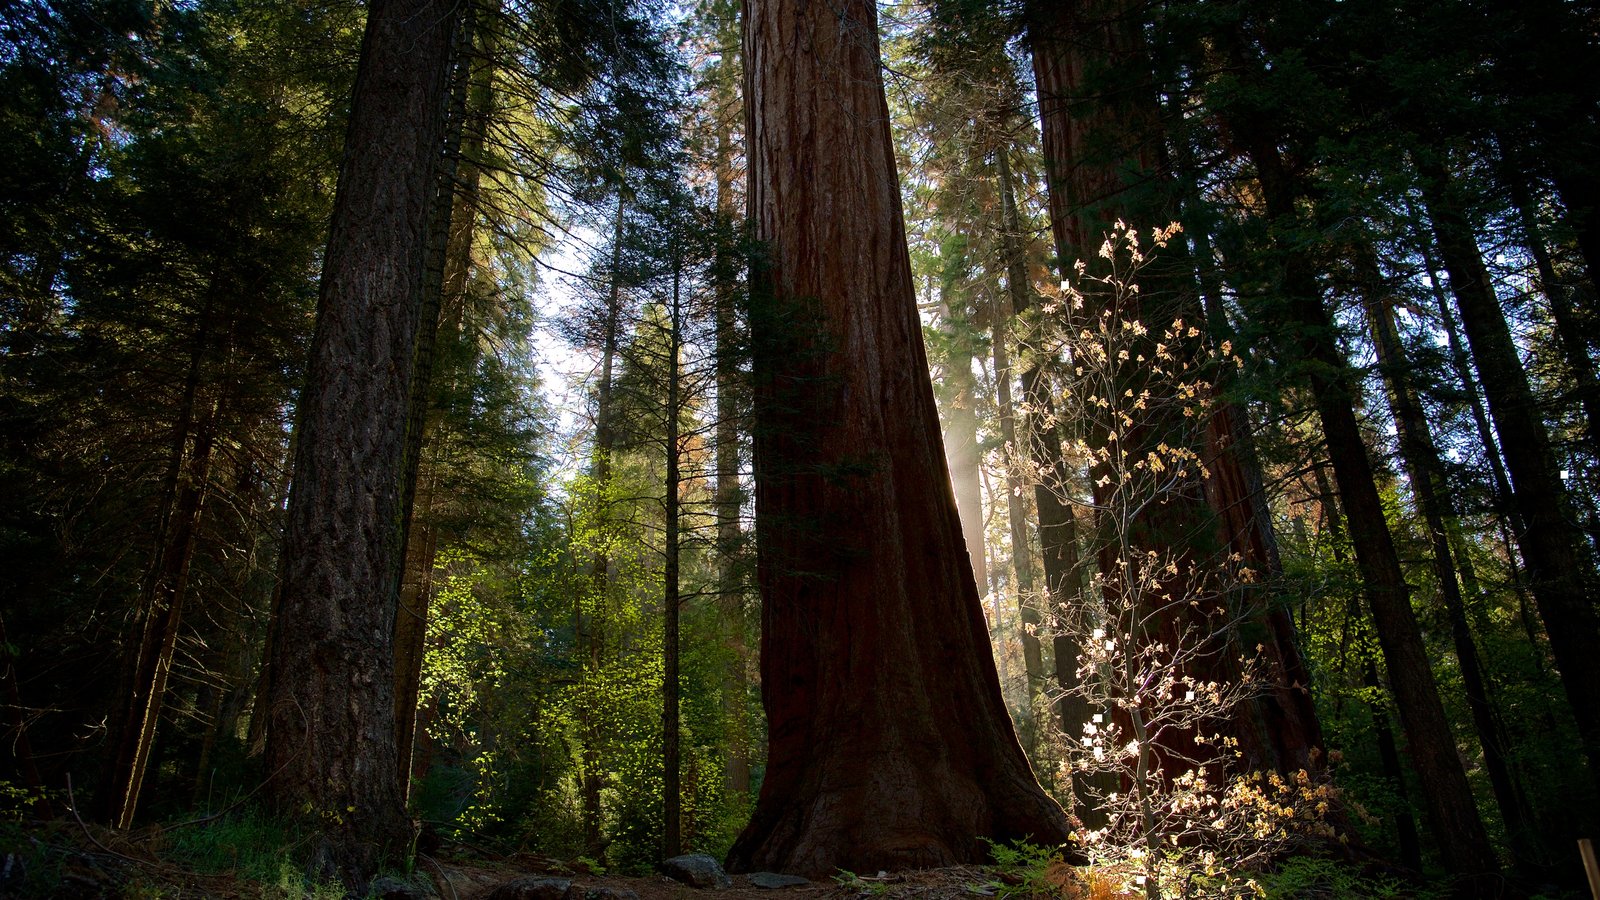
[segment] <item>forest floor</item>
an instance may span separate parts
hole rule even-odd
[[[794,900],[817,898],[848,900],[852,898],[931,898],[937,900],[993,896],[996,876],[978,867],[957,867],[914,871],[854,879],[813,881],[805,885],[773,889],[757,887],[745,875],[731,875],[732,887],[698,889],[658,874],[646,877],[579,874],[569,875],[541,860],[528,860],[531,865],[519,866],[516,856],[504,861],[490,862],[448,858],[427,866],[442,900],[485,900],[507,881],[534,875],[570,878],[576,888],[609,888],[619,893],[630,890],[642,900]]]
[[[698,889],[658,874],[643,877],[589,872],[584,866],[526,852],[505,856],[468,847],[444,846],[431,855],[421,855],[411,877],[382,879],[394,890],[379,889],[368,896],[397,900],[530,900],[561,895],[592,900],[676,900],[890,900],[1046,896],[1022,890],[1018,876],[989,867],[964,866],[862,876],[848,874],[783,888],[761,888],[744,875],[731,875],[732,887]],[[158,827],[129,832],[59,822],[40,827],[0,827],[0,898],[44,897],[77,900],[116,898],[159,900],[270,898],[337,899],[342,892],[333,888],[302,890],[292,865],[263,868],[250,860],[266,847],[251,847],[248,836],[237,833],[232,851],[197,859]],[[1064,863],[1059,874],[1051,872],[1048,896],[1070,900],[1091,894]],[[571,882],[572,892],[518,891],[513,884],[536,878]],[[1095,897],[1116,898],[1121,894],[1093,892]]]

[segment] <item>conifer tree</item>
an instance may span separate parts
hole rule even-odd
[[[370,8],[324,272],[316,335],[298,416],[297,448],[268,689],[261,701],[268,707],[266,754],[271,802],[284,815],[305,819],[318,830],[309,869],[354,887],[365,884],[380,864],[406,850],[410,829],[395,776],[393,639],[401,548],[405,437],[432,205],[437,195],[436,165],[443,134],[455,8],[429,2],[379,2]]]
[[[757,528],[763,601],[762,684],[771,733],[767,773],[753,818],[730,852],[730,866],[809,873],[932,865],[981,858],[980,837],[1064,841],[1066,818],[1036,783],[1006,717],[943,458],[914,301],[879,63],[875,9],[855,1],[838,11],[773,0],[746,8],[744,43],[751,223],[767,254],[757,271],[752,329],[755,351]]]

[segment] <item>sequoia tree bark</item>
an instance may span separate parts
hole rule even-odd
[[[770,730],[768,769],[753,818],[730,852],[729,867],[826,875],[840,868],[869,871],[977,861],[987,855],[981,837],[1055,843],[1068,837],[1066,817],[1034,779],[1004,707],[946,467],[916,309],[882,82],[874,4],[861,0],[817,6],[789,0],[751,0],[744,21],[750,217],[756,236],[768,244],[755,284],[751,318],[757,395],[756,460],[758,567],[763,596],[763,694]]]
[[[1029,4],[1028,28],[1037,82],[1053,235],[1064,274],[1079,259],[1096,275],[1104,275],[1097,252],[1118,219],[1144,233],[1166,226],[1177,214],[1179,195],[1164,159],[1163,128],[1148,48],[1144,46],[1138,5],[1127,0],[1038,1]],[[1243,409],[1221,403],[1200,435],[1183,434],[1189,423],[1154,424],[1122,443],[1152,449],[1163,441],[1193,443],[1212,473],[1208,479],[1194,478],[1141,518],[1134,543],[1177,560],[1216,565],[1231,553],[1256,572],[1272,574],[1279,566],[1257,474],[1246,453],[1249,429]],[[1239,742],[1244,768],[1286,771],[1312,767],[1321,743],[1320,728],[1308,689],[1309,678],[1288,614],[1267,599],[1242,630],[1244,646],[1253,647],[1274,687],[1236,709],[1227,728]],[[1176,318],[1198,323],[1206,319],[1193,270],[1176,242],[1141,271],[1138,297],[1118,312],[1126,319],[1139,319],[1157,333]],[[1233,680],[1232,652],[1212,654],[1217,669],[1204,677]],[[1159,394],[1173,387],[1145,383],[1146,373],[1133,366],[1117,376]],[[1102,300],[1090,296],[1084,321],[1092,321]],[[1102,551],[1101,568],[1109,577],[1115,560]],[[1105,504],[1107,490],[1097,490],[1097,503]],[[1183,626],[1171,621],[1167,633],[1174,634]],[[1090,436],[1090,442],[1104,444],[1104,436]]]

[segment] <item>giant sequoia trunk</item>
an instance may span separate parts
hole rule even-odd
[[[863,0],[812,6],[790,0],[755,0],[747,5],[744,27],[751,219],[757,236],[769,245],[752,312],[758,397],[756,456],[759,573],[763,594],[763,692],[770,728],[768,768],[754,817],[729,854],[732,869],[770,868],[817,875],[976,861],[987,856],[980,837],[1054,843],[1067,838],[1066,816],[1040,789],[1016,740],[1004,707],[946,469],[917,317],[879,64],[875,6]]]
[[[454,4],[420,0],[377,0],[370,7],[322,279],[316,331],[301,404],[270,685],[266,694],[268,795],[279,813],[306,820],[318,833],[310,849],[312,870],[356,886],[368,880],[382,860],[403,853],[411,835],[395,773],[393,638],[400,559],[407,421],[435,173],[441,143]]]

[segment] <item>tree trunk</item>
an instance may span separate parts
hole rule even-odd
[[[664,648],[663,706],[664,812],[663,858],[676,857],[682,852],[681,819],[680,678],[680,541],[679,537],[680,495],[680,437],[679,433],[682,327],[684,314],[681,295],[681,272],[674,268],[667,363],[668,369],[666,408],[665,538],[663,578]]]
[[[1164,227],[1176,216],[1178,194],[1163,172],[1161,120],[1137,8],[1126,0],[1031,4],[1028,25],[1039,95],[1052,227],[1064,275],[1078,259],[1099,275],[1098,249],[1118,219],[1142,230]],[[1247,453],[1248,424],[1242,410],[1226,404],[1217,410],[1199,437],[1181,436],[1188,422],[1152,425],[1122,445],[1152,449],[1165,440],[1196,444],[1212,474],[1207,480],[1196,476],[1153,509],[1137,526],[1139,548],[1202,564],[1218,564],[1230,552],[1239,554],[1244,566],[1269,575],[1278,571],[1275,544],[1257,474]],[[1245,768],[1290,771],[1311,766],[1322,737],[1307,686],[1310,678],[1296,644],[1292,619],[1269,599],[1260,612],[1249,617],[1246,646],[1256,646],[1274,689],[1235,710],[1230,730],[1239,741]],[[1157,333],[1176,318],[1203,321],[1192,267],[1175,241],[1142,273],[1138,300],[1119,312],[1126,319],[1139,319]],[[1237,677],[1229,654],[1217,653],[1217,671],[1191,674],[1224,681]],[[1130,386],[1145,383],[1145,372],[1133,366],[1117,378]],[[1116,554],[1100,552],[1100,567],[1109,578],[1115,570]],[[1112,486],[1096,490],[1096,502],[1103,505]],[[1167,635],[1183,630],[1177,622],[1163,624]],[[1097,312],[1080,313],[1090,322]],[[1089,440],[1103,445],[1104,435]]]
[[[1410,796],[1389,716],[1384,704],[1377,701],[1370,701],[1369,707],[1382,771],[1395,794],[1396,804],[1395,818],[1396,836],[1401,862],[1414,870],[1421,871],[1421,846],[1415,817],[1412,813]],[[1378,692],[1384,691],[1375,662],[1369,657],[1363,664],[1363,684],[1369,691]]]
[[[397,774],[403,799],[410,797],[417,714],[438,538],[433,522],[435,494],[431,487],[424,491],[421,481],[437,481],[437,473],[422,474],[424,452],[437,431],[435,359],[440,340],[455,338],[466,306],[478,212],[481,171],[479,167],[492,99],[491,68],[494,51],[491,29],[477,26],[477,0],[462,4],[463,21],[459,30],[443,161],[430,233],[435,245],[424,291],[412,397],[408,417],[404,549],[396,623],[395,695]],[[475,54],[471,45],[481,35],[483,44]]]
[[[1400,452],[1417,506],[1422,514],[1433,556],[1434,574],[1443,600],[1470,713],[1476,729],[1491,787],[1517,861],[1530,860],[1532,829],[1521,792],[1517,789],[1507,758],[1507,742],[1493,708],[1489,685],[1469,623],[1450,536],[1456,517],[1450,506],[1441,460],[1425,412],[1410,385],[1410,371],[1378,264],[1371,247],[1358,247],[1356,263],[1365,291],[1365,306],[1381,372],[1388,389],[1389,402],[1399,438]]]
[[[1015,683],[1010,670],[1010,654],[1006,649],[1008,641],[1003,612],[1002,600],[1004,589],[1001,567],[995,566],[988,569],[987,591],[992,604],[992,613],[988,606],[983,607],[985,617],[989,628],[991,647],[1000,647],[1002,651],[997,654],[997,668],[1004,698],[1008,689]],[[980,477],[991,506],[996,505],[996,493],[986,471],[980,469]],[[993,617],[992,623],[987,622],[991,613]]]
[[[1526,582],[1521,572],[1515,534],[1521,532],[1521,518],[1512,499],[1512,491],[1499,449],[1499,443],[1491,427],[1469,356],[1462,343],[1456,318],[1429,249],[1424,247],[1422,253],[1427,273],[1449,349],[1452,366],[1467,398],[1473,421],[1491,473],[1493,506],[1498,533],[1511,576],[1512,586],[1518,601],[1519,620],[1524,630],[1536,672],[1542,681],[1545,669],[1545,642],[1540,639],[1538,624],[1531,609]]]
[[[1321,421],[1360,574],[1432,828],[1445,864],[1456,873],[1493,873],[1498,867],[1454,744],[1396,548],[1387,525],[1372,466],[1354,410],[1357,398],[1354,378],[1337,344],[1337,333],[1303,248],[1286,246],[1286,237],[1300,227],[1297,205],[1309,192],[1282,160],[1268,120],[1258,114],[1247,121],[1232,118],[1226,123],[1242,144],[1259,180],[1268,218],[1278,232],[1284,312],[1290,335],[1285,347],[1303,367]]]
[[[1375,661],[1362,650],[1362,684],[1371,694],[1364,702],[1369,712],[1379,757],[1380,767],[1396,798],[1395,815],[1396,837],[1401,863],[1417,871],[1421,870],[1421,847],[1402,762],[1397,747],[1386,704],[1382,699],[1387,693],[1381,681]],[[1318,490],[1317,494],[1326,524],[1333,537],[1337,555],[1343,561],[1348,559],[1343,548],[1346,532],[1333,487],[1326,473],[1327,463],[1319,461],[1312,468]],[[1350,632],[1363,619],[1358,595],[1352,592],[1346,606],[1345,627],[1342,631],[1338,661],[1341,670],[1345,669],[1349,660]],[[1340,716],[1336,705],[1335,718]]]
[[[731,661],[723,676],[723,708],[727,729],[724,783],[725,795],[742,803],[751,791],[751,726],[748,713],[750,654],[747,638],[746,582],[740,560],[744,557],[744,535],[741,524],[744,490],[741,483],[739,425],[744,384],[739,361],[742,353],[737,326],[738,283],[736,252],[719,240],[716,262],[716,468],[715,503],[717,526],[719,604]],[[717,107],[725,113],[717,118],[716,180],[718,216],[729,237],[738,232],[733,166],[733,140],[726,110],[734,103],[734,85],[727,73],[719,72]],[[729,55],[737,53],[737,48],[724,48],[724,67]]]
[[[369,11],[322,281],[316,332],[298,417],[299,439],[284,543],[282,585],[273,655],[266,741],[267,794],[279,814],[303,820],[317,832],[309,851],[311,872],[341,878],[351,889],[364,885],[383,861],[401,855],[409,844],[410,828],[395,776],[393,638],[401,549],[407,424],[432,202],[437,192],[436,163],[442,140],[455,5],[424,0],[375,0]]]
[[[1573,73],[1593,72],[1600,67],[1600,50],[1593,41],[1593,6],[1552,0],[1495,0],[1488,7],[1496,16],[1495,52],[1501,74],[1526,109],[1530,110],[1529,135],[1541,161],[1550,171],[1592,283],[1600,287],[1600,171],[1593,151],[1600,138],[1595,112],[1600,96],[1592,77],[1574,77]]]
[[[1036,475],[1031,480],[1039,523],[1040,545],[1045,581],[1044,600],[1055,615],[1075,616],[1083,587],[1076,518],[1066,499],[1071,479],[1057,422],[1049,377],[1036,335],[1025,335],[1018,348],[1032,357],[1023,362],[1021,377],[1026,410],[1021,437],[1027,444],[1024,455]],[[1002,246],[1012,313],[1021,322],[1027,321],[1034,304],[1008,151],[1004,146],[995,151],[1002,212]],[[1063,726],[1073,736],[1087,719],[1088,709],[1080,703],[1063,703]],[[1052,648],[1067,651],[1068,671],[1074,673],[1079,650],[1071,636],[1063,633]],[[1037,627],[1041,620],[1040,610],[1031,604],[1023,608],[1024,627]],[[1077,680],[1070,675],[1060,686],[1070,688]],[[1062,671],[1062,659],[1056,659],[1058,680]]]
[[[1042,599],[1058,624],[1052,642],[1055,676],[1061,695],[1055,710],[1062,734],[1068,741],[1080,737],[1094,710],[1077,692],[1080,682],[1077,671],[1082,650],[1078,637],[1085,580],[1076,516],[1068,501],[1071,477],[1063,445],[1043,349],[1035,333],[1018,345],[1020,352],[1030,353],[1022,372],[1024,402],[1028,412],[1023,421],[1023,438],[1027,444],[1026,457],[1035,476],[1031,478],[1038,518],[1045,587]],[[1034,332],[1041,331],[1034,309],[1034,290],[1029,278],[1008,150],[1001,146],[996,152],[1002,216],[1002,245],[1012,312],[1021,323],[1032,319]],[[1117,789],[1109,783],[1090,785],[1091,775],[1074,778],[1072,814],[1087,828],[1104,827],[1105,819],[1092,801],[1095,786],[1102,795]],[[1039,612],[1024,606],[1036,628],[1041,618]],[[1028,615],[1023,615],[1024,628],[1029,627]],[[1037,690],[1030,672],[1030,688]]]
[[[1574,383],[1571,391],[1583,413],[1585,445],[1590,457],[1600,462],[1600,388],[1590,350],[1590,343],[1579,322],[1579,312],[1574,303],[1575,287],[1559,278],[1539,225],[1536,209],[1523,170],[1508,170],[1504,179],[1509,189],[1523,234],[1523,242],[1534,259],[1539,277],[1539,289],[1548,303],[1554,323],[1559,349]]]
[[[118,728],[109,809],[114,826],[125,829],[132,825],[164,704],[166,687],[182,622],[182,609],[188,590],[188,580],[210,475],[211,454],[217,433],[217,399],[203,397],[203,370],[212,340],[212,301],[204,302],[189,356],[186,379],[169,449],[153,556],[141,590],[142,619],[124,716]]]
[[[769,764],[756,811],[728,857],[734,870],[765,868],[811,875],[974,862],[988,855],[980,837],[1062,843],[1069,833],[1065,816],[1034,779],[1005,711],[945,463],[914,298],[878,52],[876,7],[862,0],[824,7],[783,0],[755,0],[746,7],[744,42],[752,225],[768,249],[752,314],[758,396],[756,446],[759,573],[763,591],[763,693],[770,727]]]
[[[1564,488],[1546,428],[1508,326],[1477,247],[1473,229],[1462,211],[1443,163],[1418,156],[1418,167],[1423,179],[1424,198],[1496,430],[1502,437],[1515,436],[1501,444],[1523,530],[1518,536],[1529,587],[1544,624],[1561,681],[1575,717],[1592,779],[1600,787],[1600,624],[1593,601],[1594,568]]]
[[[976,583],[982,588],[987,585],[987,562],[981,478],[982,455],[978,440],[977,387],[972,372],[973,354],[969,337],[972,327],[966,314],[965,298],[960,298],[961,308],[959,312],[952,306],[949,279],[940,279],[941,326],[949,343],[949,357],[944,383],[950,395],[945,417],[944,441],[966,549],[973,568]]]
[[[613,237],[612,259],[603,338],[600,379],[597,389],[592,471],[599,505],[596,528],[609,528],[610,487],[616,439],[613,423],[614,374],[620,341],[621,315],[621,266],[627,204],[625,189],[619,182]],[[595,713],[596,696],[580,697],[578,713],[581,736],[581,761],[580,794],[586,853],[597,855],[603,852],[604,842],[601,828],[604,775],[600,770],[600,726]],[[605,660],[605,628],[609,605],[611,561],[603,549],[595,553],[590,574],[591,610],[585,616],[580,598],[577,602],[575,640],[585,682],[597,679]]]
[[[1011,544],[1015,591],[1019,616],[1030,724],[1023,735],[1031,751],[1036,741],[1036,728],[1032,726],[1032,707],[1043,678],[1042,650],[1036,630],[1041,622],[1036,602],[1035,570],[1027,522],[1027,508],[1023,493],[1028,482],[1022,474],[1028,465],[1028,457],[1017,427],[1018,418],[1013,397],[1014,371],[1008,346],[1010,314],[997,303],[991,314],[992,322],[991,350],[997,399],[997,409],[1004,451],[1008,522]]]
[[[403,799],[409,798],[413,772],[413,756],[417,733],[418,706],[430,608],[433,594],[433,578],[438,546],[437,531],[433,523],[435,487],[432,483],[436,476],[430,472],[422,476],[424,482],[418,486],[411,525],[406,541],[403,572],[395,625],[395,658],[396,774]]]

